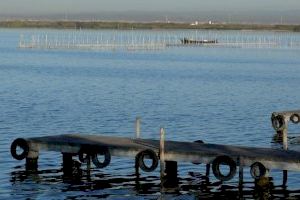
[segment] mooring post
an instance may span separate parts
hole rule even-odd
[[[168,188],[173,188],[178,186],[178,180],[177,167],[178,169],[177,162],[175,161],[165,161],[165,171],[162,183],[163,187]]]
[[[287,133],[288,135],[287,131],[287,127],[285,127],[282,131],[282,140],[283,148],[284,150],[288,150],[288,144]]]
[[[136,133],[136,138],[140,138],[140,127],[141,119],[142,118],[138,117],[137,116],[135,125]]]
[[[139,165],[137,155],[135,158],[135,174],[137,179],[139,179],[140,175],[139,170]]]
[[[91,156],[89,155],[87,155],[87,174],[89,178],[90,176],[91,172],[90,174],[91,170]]]
[[[165,158],[165,132],[164,128],[161,128],[160,131],[160,146],[159,150],[160,160],[160,168],[161,186],[164,188],[173,188],[177,186],[178,185],[177,170],[177,162],[175,161],[166,161]]]
[[[287,130],[287,124],[286,127],[282,130],[283,144],[283,148],[284,150],[288,150],[288,144],[287,133],[288,135]],[[283,170],[283,183],[282,181],[283,186],[285,186],[287,182],[288,172],[287,170]]]
[[[209,178],[210,172],[210,164],[206,164],[206,177]]]
[[[63,161],[63,173],[66,175],[72,175],[73,171],[73,158],[72,160],[73,154],[71,153],[62,153]]]
[[[38,164],[39,150],[38,146],[34,144],[30,143],[29,146],[29,150],[28,154],[26,158],[26,162],[25,167],[27,171],[36,171],[38,168]]]
[[[165,132],[164,128],[160,128],[160,146],[159,150],[160,162],[160,174],[161,180],[165,175],[165,157],[164,153],[165,141]]]
[[[239,187],[242,187],[243,183],[243,158],[242,157],[238,157],[239,169]]]

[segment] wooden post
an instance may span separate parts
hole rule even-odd
[[[282,140],[283,148],[284,150],[288,150],[288,146],[287,131],[287,127],[283,129],[282,132]]]
[[[26,159],[25,169],[28,171],[37,171],[38,167],[38,160],[39,154],[39,150],[38,146],[33,144],[29,144],[29,151],[27,156]]]
[[[139,179],[140,175],[139,170],[139,165],[138,160],[136,155],[135,160],[135,174],[137,179]]]
[[[165,132],[164,128],[160,128],[160,146],[159,150],[160,162],[160,174],[161,180],[165,175],[165,159],[164,154],[165,138]]]
[[[91,156],[89,155],[87,155],[87,174],[88,178],[90,178],[91,172]]]
[[[210,164],[206,164],[206,177],[209,178],[210,172]]]
[[[26,171],[37,171],[38,167],[38,158],[28,158],[27,156],[26,161],[25,167]]]
[[[141,119],[142,118],[138,117],[137,116],[135,125],[136,133],[136,138],[140,138],[140,127]]]
[[[73,160],[72,158],[73,154],[71,153],[62,153],[63,157],[63,171],[64,175],[68,175],[66,176],[72,175],[73,171]]]
[[[238,157],[239,171],[239,187],[238,185],[239,189],[239,199],[244,199],[243,196],[243,168],[244,162],[242,157]]]
[[[283,148],[284,150],[288,150],[288,144],[287,133],[288,135],[287,131],[287,127],[285,127],[282,132],[282,136],[283,140],[282,142],[283,144]],[[287,182],[288,172],[287,170],[283,170],[283,186],[285,186]],[[286,123],[287,125],[287,122]]]
[[[243,158],[242,157],[238,157],[239,169],[239,187],[242,187],[243,183]]]

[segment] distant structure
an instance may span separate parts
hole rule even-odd
[[[194,22],[189,25],[194,26],[199,25],[199,22],[197,21]]]
[[[300,49],[300,37],[286,33],[266,34],[254,34],[251,32],[240,31],[235,34],[215,31],[215,32],[200,31],[196,30],[195,31],[171,32],[147,32],[130,30],[132,31],[96,32],[91,32],[80,30],[75,31],[41,33],[35,34],[20,34],[19,47],[22,48],[53,49],[74,49],[97,50],[162,50],[166,48],[177,47],[215,47],[238,48],[287,48]],[[190,25],[195,26],[200,23],[196,21]],[[213,22],[209,20],[208,24],[213,24]]]

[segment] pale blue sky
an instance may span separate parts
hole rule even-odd
[[[300,9],[300,0],[186,0],[182,1],[168,0],[147,0],[149,1],[141,0],[0,0],[0,13],[10,14],[19,13],[17,14],[28,13],[56,13],[67,12],[69,13],[107,11],[119,11],[138,10],[161,11],[174,11],[183,12],[191,10],[207,11],[212,10],[264,10],[285,10]]]
[[[164,20],[166,16],[173,21],[210,20],[222,21],[241,22],[292,23],[300,23],[300,0],[180,0],[124,0],[0,0],[0,20],[15,17],[20,18],[49,19],[60,19],[64,18],[71,19],[84,19],[115,20],[158,21]]]

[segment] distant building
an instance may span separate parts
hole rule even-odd
[[[194,22],[189,25],[194,26],[199,24],[199,22],[197,21]]]

